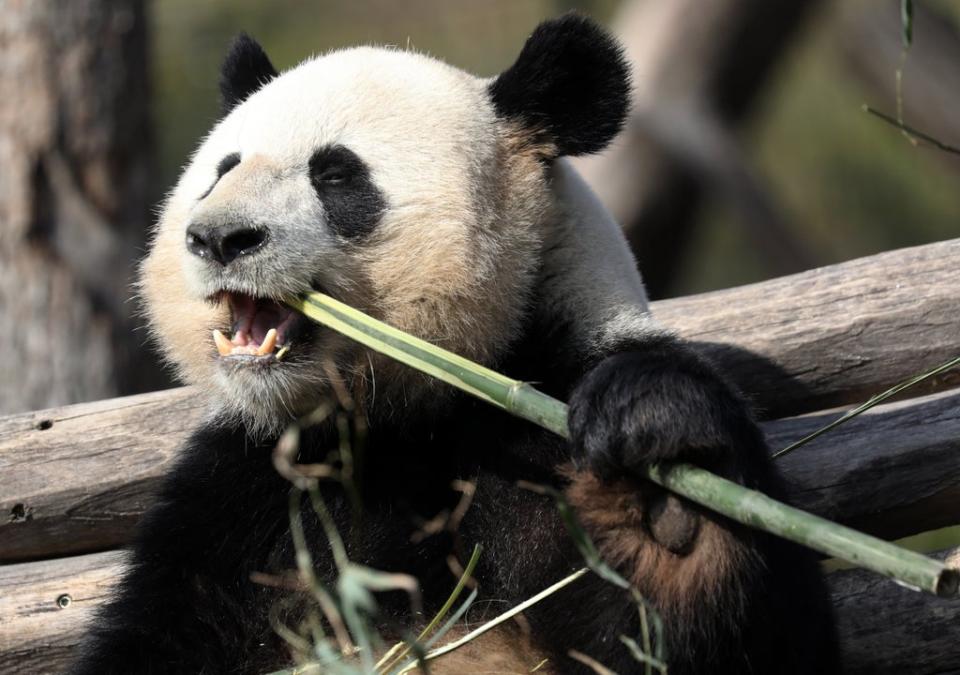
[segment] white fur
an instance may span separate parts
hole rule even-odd
[[[544,153],[523,129],[496,117],[487,92],[488,82],[423,55],[390,49],[355,48],[309,60],[268,83],[232,111],[204,140],[165,206],[142,275],[142,288],[154,335],[186,381],[217,384],[219,404],[257,428],[270,431],[313,406],[328,389],[323,360],[332,359],[356,388],[376,376],[378,405],[398,406],[408,401],[426,401],[434,384],[379,356],[363,354],[345,340],[327,333],[314,344],[293,346],[310,357],[297,366],[257,372],[229,367],[217,359],[209,331],[229,327],[228,311],[203,300],[222,288],[276,299],[305,291],[318,277],[331,294],[390,323],[481,362],[493,362],[519,328],[540,271],[561,271],[546,290],[546,306],[574,320],[582,345],[598,348],[625,335],[651,330],[643,287],[624,239],[610,217],[568,164],[560,160],[548,178],[539,163]],[[326,226],[325,213],[310,184],[307,163],[318,148],[337,144],[346,146],[362,158],[389,205],[375,231],[361,243],[340,241]],[[236,270],[216,270],[185,250],[185,229],[198,218],[254,218],[270,225],[270,245]],[[218,163],[230,153],[241,153],[241,162],[214,185]]]
[[[620,228],[586,183],[566,159],[555,162],[551,176],[553,192],[562,214],[555,226],[549,229],[545,243],[546,257],[544,265],[550,280],[540,291],[550,309],[577,329],[576,339],[590,350],[601,353],[623,339],[635,338],[661,330],[653,321],[649,313],[647,297],[634,257]]]

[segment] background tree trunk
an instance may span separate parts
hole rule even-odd
[[[815,261],[806,244],[793,237],[759,177],[749,165],[732,131],[748,116],[771,71],[819,1],[815,0],[670,0],[631,0],[625,2],[613,26],[632,65],[633,107],[626,128],[605,153],[576,159],[577,167],[623,227],[639,262],[651,298],[667,295],[695,229],[704,190],[714,185],[730,203],[778,275],[811,268]]]
[[[143,0],[0,0],[0,324],[4,329],[4,365],[0,370],[0,411],[11,412],[155,388],[161,381],[143,345],[145,333],[133,331],[133,305],[129,302],[132,265],[144,243],[149,214],[151,168],[145,4]]]

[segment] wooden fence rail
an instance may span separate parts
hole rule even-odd
[[[771,419],[858,402],[920,371],[960,354],[960,239],[898,250],[755,284],[656,303],[653,310],[659,321],[704,346]],[[954,373],[928,384],[927,393],[960,385],[960,374]]]
[[[95,608],[105,601],[111,585],[123,571],[123,554],[116,550],[61,559],[0,566],[0,673],[62,673],[74,657],[85,623]],[[847,673],[901,672],[916,675],[955,672],[960,660],[960,642],[957,632],[960,621],[960,602],[933,597],[904,588],[874,574],[857,570],[845,570],[828,575]],[[937,555],[960,567],[960,547]]]
[[[82,632],[82,619],[100,602],[121,568],[122,554],[114,550],[127,542],[182,441],[203,415],[200,392],[190,387],[0,418],[0,561],[0,610],[0,672],[60,672]],[[960,239],[888,253],[744,287],[653,304],[660,322],[701,345],[770,418],[855,402],[960,353]],[[914,397],[878,407],[778,461],[790,483],[798,506],[889,539],[960,522],[960,391],[956,372],[943,375],[909,394]],[[891,664],[913,673],[960,671],[960,604],[913,593],[872,575],[853,571],[831,574],[831,587],[851,672],[869,672]],[[764,422],[763,428],[774,451],[836,418],[834,411]],[[960,548],[944,554],[960,566]]]
[[[0,512],[7,515],[0,523],[0,562],[10,562],[84,553],[122,546],[129,541],[132,531],[190,426],[199,418],[190,388],[14,416],[0,421]],[[960,391],[953,390],[878,407],[778,461],[791,484],[797,506],[891,539],[960,522]],[[825,413],[763,423],[772,448],[779,449],[835,419],[837,413]]]

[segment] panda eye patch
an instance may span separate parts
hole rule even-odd
[[[360,239],[375,228],[387,206],[383,193],[372,180],[370,169],[356,153],[342,145],[326,146],[315,152],[309,162],[309,176],[315,192],[325,211],[326,225],[334,232],[348,239]]]
[[[218,164],[217,169],[217,179],[219,179],[235,167],[241,160],[240,153],[231,153],[223,158]]]

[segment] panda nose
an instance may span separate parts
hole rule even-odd
[[[248,256],[259,250],[266,244],[268,237],[268,230],[240,224],[215,225],[203,223],[194,223],[189,226],[186,233],[186,245],[189,252],[201,258],[212,259],[225,266],[240,256]]]

